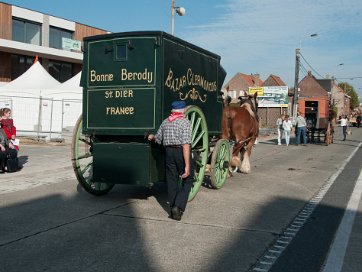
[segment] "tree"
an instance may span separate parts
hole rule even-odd
[[[359,98],[356,92],[353,87],[349,83],[345,82],[342,82],[338,84],[339,87],[344,90],[347,95],[351,97],[350,100],[350,109],[354,110],[353,109],[359,106]]]

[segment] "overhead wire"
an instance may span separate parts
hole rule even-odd
[[[304,57],[300,52],[300,55],[302,58],[311,69],[311,70],[321,78],[323,78],[323,76],[314,69],[310,64]]]
[[[308,71],[302,63],[299,63],[299,66],[301,70],[303,70],[305,75],[309,74],[308,73]]]
[[[362,78],[362,77],[357,76],[355,77],[341,78],[335,78],[338,79],[344,79],[351,80],[355,79]]]

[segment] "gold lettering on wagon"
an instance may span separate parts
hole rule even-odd
[[[102,82],[113,81],[114,77],[113,78],[113,74],[96,74],[98,73],[94,70],[91,70],[90,73],[90,81],[93,82]]]
[[[133,95],[133,90],[117,90],[115,91],[111,90],[109,91],[105,91],[105,95],[104,97],[108,99],[109,98],[133,98],[134,94]]]
[[[106,107],[106,115],[133,115],[134,113],[134,107]]]
[[[124,67],[121,71],[120,76],[122,81],[127,81],[125,80],[132,81],[138,80],[140,81],[142,80],[147,82],[148,83],[152,83],[153,81],[153,72],[148,70],[146,67],[143,72],[130,72],[126,69]]]
[[[106,115],[133,115],[135,112],[135,108],[132,106],[114,106],[110,107],[106,107],[105,109]],[[133,90],[108,90],[104,92],[104,98],[108,99],[112,99],[113,98],[118,99],[133,98],[134,94]]]
[[[204,103],[207,99],[207,94],[200,94],[194,87],[200,87],[207,92],[217,92],[217,84],[215,80],[211,82],[205,79],[204,76],[194,73],[191,68],[188,68],[185,74],[179,77],[175,77],[171,68],[170,68],[164,85],[174,92],[179,92],[180,98],[181,100],[185,100],[189,98],[193,100],[199,100]],[[181,92],[182,88],[189,86],[190,90],[185,94]]]

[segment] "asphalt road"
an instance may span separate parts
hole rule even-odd
[[[228,180],[220,191],[202,187],[194,200],[190,202],[182,220],[178,222],[168,218],[166,199],[166,184],[159,183],[151,189],[135,186],[117,185],[106,196],[96,197],[84,192],[77,183],[71,166],[69,145],[23,145],[19,155],[24,167],[20,172],[0,175],[0,271],[284,271],[321,271],[326,264],[346,208],[361,170],[361,148],[357,148],[361,141],[362,129],[353,128],[353,134],[344,142],[340,141],[340,130],[336,134],[335,143],[329,146],[320,145],[294,146],[277,146],[274,136],[259,139],[259,144],[253,149],[251,175],[236,174]],[[360,245],[362,241],[362,205],[358,197],[357,213],[352,223],[352,229],[342,261],[341,271],[358,271],[362,264]],[[264,259],[298,218],[302,218],[288,242],[287,246],[275,253],[270,265],[264,263]],[[303,213],[307,207],[311,211],[307,215]],[[355,151],[349,162],[345,161]]]

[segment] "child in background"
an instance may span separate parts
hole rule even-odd
[[[16,128],[13,123],[13,119],[10,118],[11,113],[11,109],[7,108],[2,108],[0,114],[1,114],[0,125],[0,126],[4,131],[8,139],[12,141],[14,143],[16,136]],[[19,149],[18,145],[15,145],[17,150],[19,150]]]

